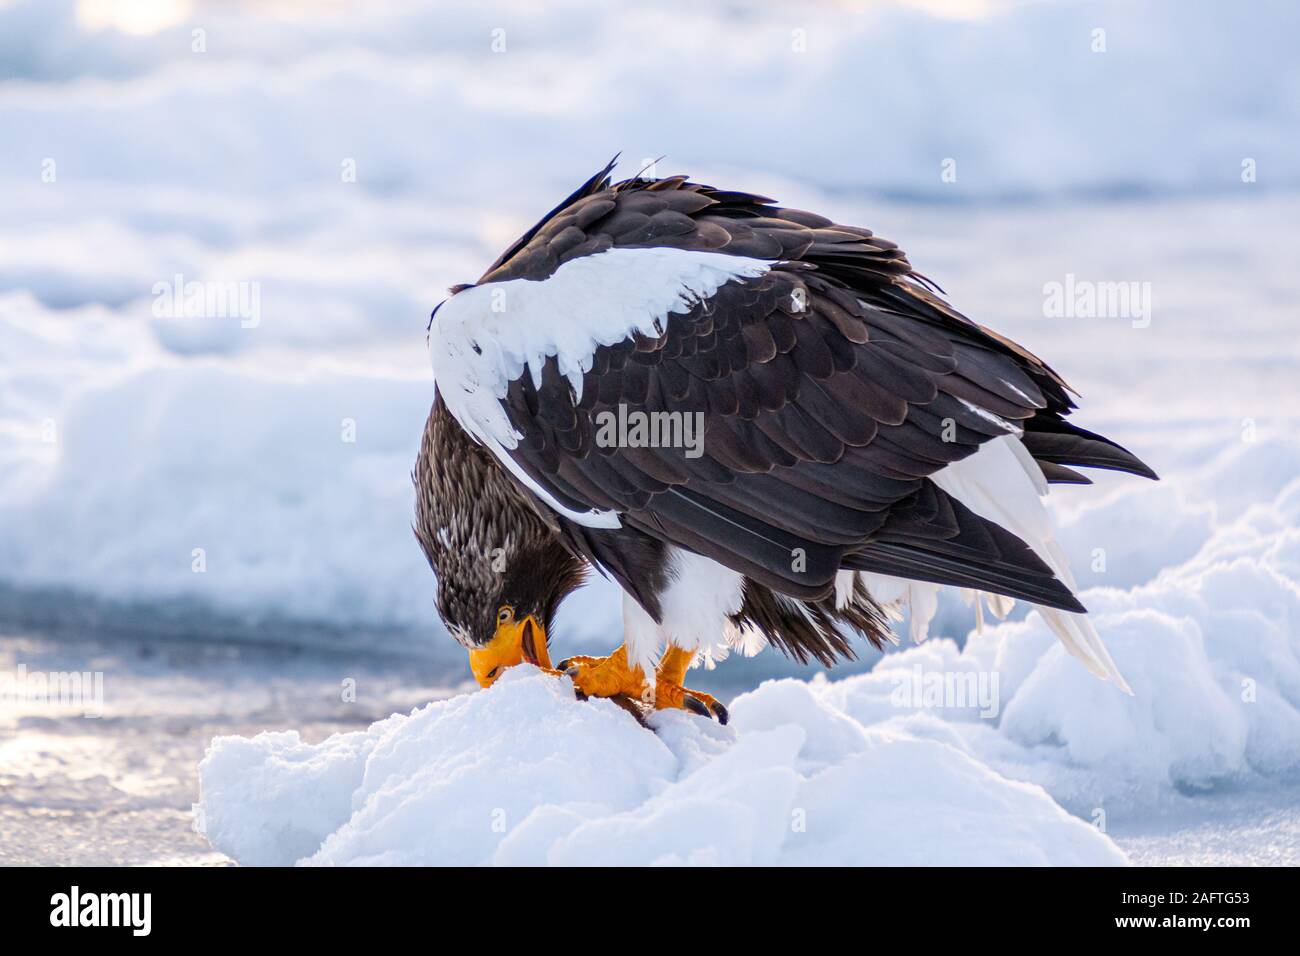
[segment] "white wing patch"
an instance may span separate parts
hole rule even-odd
[[[491,451],[498,460],[554,510],[589,527],[619,527],[619,517],[611,512],[575,512],[563,506],[526,474],[507,453],[523,438],[511,425],[502,403],[510,384],[526,371],[539,386],[546,359],[555,356],[560,373],[568,379],[577,398],[581,398],[583,374],[590,370],[596,349],[626,340],[634,334],[661,336],[671,313],[683,313],[730,281],[764,275],[773,264],[767,261],[718,253],[654,247],[642,249],[614,249],[568,261],[543,281],[515,279],[468,288],[446,301],[437,311],[430,329],[429,344],[435,380],[447,408],[466,431]]]

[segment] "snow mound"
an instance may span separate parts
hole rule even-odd
[[[1095,819],[1099,810],[1149,808],[1191,793],[1294,779],[1300,768],[1300,532],[1300,478],[1284,484],[1270,505],[1256,504],[1234,521],[1218,526],[1187,561],[1164,569],[1149,582],[1129,589],[1094,588],[1083,595],[1097,629],[1135,692],[1131,698],[1115,694],[1070,660],[1038,614],[972,634],[962,649],[952,640],[933,641],[886,656],[871,673],[824,685],[821,692],[830,704],[865,724],[878,724],[944,740],[1011,777],[1041,784],[1070,811]],[[1281,476],[1290,447],[1283,444],[1253,454],[1258,473]],[[939,687],[940,682],[989,690],[988,700],[975,701]]]
[[[651,734],[609,702],[574,703],[568,684],[517,668],[490,690],[453,699],[311,746],[292,733],[216,739],[201,767],[200,828],[216,848],[245,863],[722,863],[727,864],[1118,863],[1123,857],[1100,830],[1211,791],[1284,785],[1300,774],[1300,480],[1292,475],[1292,444],[1279,442],[1246,451],[1260,499],[1228,521],[1189,520],[1177,547],[1191,556],[1154,574],[1115,569],[1116,583],[1147,579],[1133,587],[1092,587],[1083,597],[1135,696],[1120,694],[1072,662],[1037,613],[968,635],[964,646],[943,638],[885,655],[870,673],[839,680],[773,681],[732,701],[732,724],[726,729],[676,712],[655,715]],[[1142,510],[1120,502],[1087,511],[1074,525],[1081,545],[1115,540],[1115,524]],[[1147,503],[1170,501],[1138,490]]]
[[[823,864],[988,864],[1123,865],[1127,859],[1101,832],[1066,813],[1038,786],[1008,780],[951,744],[894,728],[868,727],[830,704],[823,688],[794,681],[771,682],[736,700],[727,729],[678,712],[655,714],[650,731],[609,701],[576,702],[570,684],[519,666],[487,690],[443,701],[316,744],[303,743],[294,732],[216,738],[200,766],[201,794],[194,825],[215,848],[246,864],[374,865]]]

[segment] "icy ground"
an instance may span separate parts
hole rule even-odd
[[[0,631],[0,673],[88,670],[103,672],[103,716],[86,719],[77,708],[56,708],[31,700],[0,700],[0,865],[204,865],[230,862],[192,831],[191,808],[198,795],[197,765],[213,736],[294,727],[312,740],[365,727],[376,719],[455,692],[437,687],[426,666],[411,661],[374,659],[370,654],[329,654],[205,644],[189,641],[57,639]],[[351,679],[356,693],[344,700],[344,681]]]

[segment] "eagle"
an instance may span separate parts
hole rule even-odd
[[[455,286],[432,314],[427,333],[436,389],[414,468],[415,534],[436,577],[438,611],[450,634],[468,650],[472,674],[484,688],[521,661],[571,679],[580,696],[630,698],[727,722],[722,702],[683,686],[690,666],[774,646],[801,663],[852,659],[857,638],[881,649],[906,610],[914,637],[922,637],[942,586],[958,588],[977,608],[1004,618],[1016,599],[1035,606],[1067,650],[1091,672],[1131,692],[1086,616],[1044,500],[1050,484],[1090,484],[1076,468],[1110,469],[1155,479],[1155,473],[1121,445],[1069,422],[1074,393],[1056,371],[1020,345],[959,313],[895,244],[872,233],[747,192],[714,188],[679,176],[610,180],[617,156],[507,248],[476,283]],[[549,648],[556,608],[595,570],[622,588],[623,641],[605,657],[575,656],[552,666]]]

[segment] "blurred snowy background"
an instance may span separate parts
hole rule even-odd
[[[0,700],[0,861],[207,859],[185,830],[195,762],[211,734],[284,727],[349,728],[461,685],[468,671],[434,615],[432,579],[410,532],[410,470],[432,391],[423,339],[428,313],[450,284],[474,280],[504,245],[618,150],[624,176],[662,155],[656,171],[753,191],[871,228],[900,243],[963,311],[1043,354],[1082,394],[1078,421],[1130,446],[1166,479],[1156,486],[1125,477],[1053,494],[1087,605],[1139,699],[1121,702],[1060,656],[1034,619],[999,625],[966,642],[974,618],[958,601],[943,608],[931,634],[954,639],[903,652],[887,666],[1004,671],[1002,712],[995,721],[929,714],[928,730],[1008,776],[1037,783],[1086,821],[1104,804],[1134,859],[1300,859],[1300,437],[1300,236],[1300,8],[1286,0],[1107,2],[988,0],[750,4],[215,2],[180,0],[0,0],[0,635],[0,668],[105,670],[107,727]],[[1049,317],[1045,287],[1070,281],[1140,283],[1151,292],[1149,316]],[[613,647],[619,631],[616,596],[599,585],[570,602],[554,635],[558,651]],[[185,283],[234,284],[252,294],[243,311],[193,316],[162,314],[170,290]],[[800,673],[769,652],[696,681],[728,691],[763,674]],[[846,689],[832,705],[867,727],[889,717]],[[367,675],[357,702],[338,701],[338,675]],[[72,822],[34,824],[35,809],[65,805]]]

